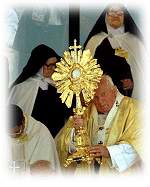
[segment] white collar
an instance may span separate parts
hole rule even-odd
[[[48,86],[49,84],[53,86],[54,88],[55,86],[55,82],[50,78],[46,78],[44,77],[42,71],[43,73],[43,66],[39,71],[34,77],[34,79],[38,80],[39,82],[39,87],[43,90],[48,90]]]
[[[111,122],[118,110],[118,108],[121,102],[124,97],[124,95],[122,95],[118,90],[117,94],[116,99],[111,109],[108,114],[106,119],[105,123],[104,127],[105,125],[105,129],[110,127]]]

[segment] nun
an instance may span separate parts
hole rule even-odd
[[[31,55],[27,63],[19,77],[14,82],[11,87],[9,98],[9,103],[18,105],[23,111],[26,114],[30,115],[34,118],[42,123],[47,127],[54,138],[57,134],[64,124],[66,119],[68,119],[70,112],[66,105],[62,103],[56,88],[55,89],[55,84],[51,78],[57,63],[60,59],[60,58],[54,50],[44,44],[40,44],[32,50]]]
[[[85,49],[90,49],[90,50],[93,56],[95,56],[95,53],[98,46],[102,45],[106,49],[104,50],[103,51],[103,57],[107,57],[113,55],[111,54],[125,58],[131,69],[134,85],[132,95],[132,97],[139,99],[141,98],[140,91],[140,85],[144,83],[143,78],[144,65],[145,53],[145,48],[143,43],[143,39],[139,30],[134,21],[127,10],[123,5],[116,3],[118,4],[112,4],[107,7],[106,8],[102,13],[96,22],[94,26],[88,36],[84,44]],[[131,86],[131,81],[129,83]],[[109,46],[109,49],[106,48]]]

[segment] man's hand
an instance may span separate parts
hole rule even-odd
[[[75,115],[73,116],[74,122],[74,128],[77,130],[81,128],[79,127],[83,127],[84,121],[82,117],[82,116]]]
[[[45,160],[39,160],[37,161],[31,165],[30,166],[30,170],[31,174],[35,175],[38,174],[51,174],[52,172],[50,166],[50,162]]]
[[[95,158],[101,157],[102,156],[107,158],[110,157],[109,152],[106,146],[102,145],[95,145],[89,148],[90,157],[91,156]]]

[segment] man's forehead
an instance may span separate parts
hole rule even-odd
[[[108,90],[108,87],[106,81],[101,81],[103,82],[100,82],[96,91],[96,94],[99,94],[104,92]]]

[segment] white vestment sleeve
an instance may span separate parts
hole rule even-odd
[[[117,171],[122,172],[129,168],[130,167],[134,164],[138,157],[138,155],[132,146],[128,144],[118,144],[120,145],[115,145],[109,146],[107,147],[111,158],[112,164],[112,168],[115,168]]]

